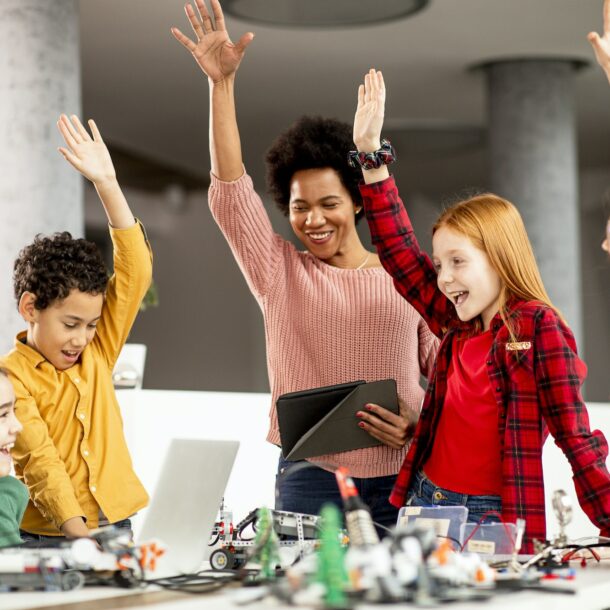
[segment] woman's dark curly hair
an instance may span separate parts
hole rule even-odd
[[[348,151],[354,148],[351,127],[346,123],[333,119],[327,119],[317,116],[303,116],[276,139],[266,154],[267,176],[267,186],[278,207],[287,216],[289,212],[290,186],[291,180],[296,171],[329,167],[336,171],[355,204],[362,204],[358,185],[362,178],[360,170],[350,167],[347,162]]]
[[[65,299],[73,289],[94,295],[105,292],[108,281],[108,271],[98,248],[95,244],[84,239],[74,239],[69,232],[60,232],[47,237],[38,234],[33,243],[22,249],[14,265],[13,279],[15,296],[18,302],[25,291],[35,294],[35,307],[39,310],[45,309],[55,301]]]

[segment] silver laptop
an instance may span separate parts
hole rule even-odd
[[[159,540],[165,545],[166,551],[158,560],[156,570],[149,576],[160,577],[193,573],[201,569],[201,565],[209,556],[209,539],[239,446],[239,441],[225,441],[174,439],[170,444],[155,491],[138,537],[137,543]]]

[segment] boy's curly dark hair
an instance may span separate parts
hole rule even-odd
[[[19,301],[24,292],[31,292],[36,296],[35,308],[42,311],[55,301],[65,299],[74,288],[90,294],[99,294],[105,291],[108,281],[108,271],[98,248],[95,244],[84,239],[76,239],[68,232],[61,232],[48,236],[37,235],[33,243],[22,249],[14,265],[13,281],[15,298]]]
[[[362,178],[360,170],[350,167],[347,162],[348,151],[355,148],[353,143],[351,127],[346,123],[333,119],[327,119],[317,116],[303,116],[279,136],[272,144],[266,155],[268,189],[280,210],[287,216],[289,212],[290,183],[294,173],[301,170],[331,167],[337,172],[344,186],[349,192],[354,203],[360,205],[362,201],[358,186]]]

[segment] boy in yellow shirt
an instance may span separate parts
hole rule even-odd
[[[76,116],[62,115],[57,125],[67,145],[58,150],[70,164],[94,184],[108,218],[114,250],[114,275],[110,278],[96,245],[81,239],[74,239],[66,232],[46,237],[39,236],[19,254],[14,266],[14,287],[19,311],[28,328],[17,336],[13,350],[0,360],[0,364],[9,371],[16,397],[15,410],[23,429],[13,449],[16,476],[28,486],[30,498],[21,526],[24,540],[42,540],[46,537],[85,537],[92,528],[108,523],[130,528],[128,518],[147,504],[148,495],[134,472],[124,436],[121,415],[112,384],[112,370],[133,323],[151,280],[152,256],[143,227],[134,218],[119,186],[109,153],[94,122],[89,121],[92,137]]]

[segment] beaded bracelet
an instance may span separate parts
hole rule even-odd
[[[383,165],[388,165],[392,163],[396,160],[396,153],[389,140],[381,139],[381,148],[373,152],[367,153],[353,150],[348,153],[348,164],[355,169],[359,167],[365,170],[376,169]]]

